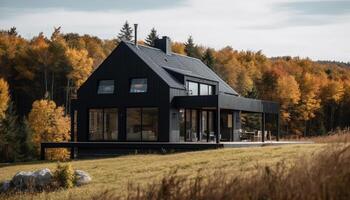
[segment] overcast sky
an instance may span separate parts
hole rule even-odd
[[[0,0],[0,29],[7,29],[15,25],[23,37],[30,38],[41,32],[50,35],[54,27],[62,26],[62,31],[96,35],[102,38],[115,38],[126,19],[132,24],[139,23],[139,38],[145,38],[151,28],[155,27],[160,35],[170,36],[172,40],[185,42],[188,36],[192,35],[196,43],[218,49],[228,45],[238,50],[261,50],[268,56],[281,56],[285,55],[309,57],[315,60],[333,60],[350,62],[350,0],[343,1],[331,0],[244,0],[119,0]]]

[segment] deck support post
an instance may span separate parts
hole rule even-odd
[[[40,151],[40,160],[45,160],[45,146],[44,148],[43,144],[41,144]]]
[[[262,135],[261,133],[262,138],[262,142],[265,142],[265,114],[263,111],[261,121],[262,125],[261,127]]]
[[[219,145],[220,141],[220,109],[221,108],[217,107],[216,123],[216,143],[218,143]]]

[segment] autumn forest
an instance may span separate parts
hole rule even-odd
[[[87,34],[83,35],[75,33],[64,33],[62,27],[54,28],[51,36],[45,36],[42,32],[31,38],[23,38],[14,27],[9,30],[0,30],[0,161],[34,160],[39,152],[39,145],[41,141],[64,141],[69,139],[70,133],[69,109],[70,100],[75,98],[77,89],[110,53],[122,39],[133,41],[133,30],[126,22],[114,39],[102,39]],[[218,50],[195,43],[195,39],[190,36],[186,42],[172,41],[172,52],[186,55],[200,59],[213,70],[241,95],[247,97],[276,101],[280,103],[281,131],[282,136],[305,137],[324,134],[335,129],[347,128],[350,124],[350,63],[346,63],[331,61],[316,61],[306,58],[285,56],[269,58],[260,51],[239,51],[228,45]],[[152,46],[155,39],[159,37],[157,31],[154,27],[145,40],[139,40],[140,44]],[[60,152],[51,155],[65,156],[65,150],[51,150]]]

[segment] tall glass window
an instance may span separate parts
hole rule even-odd
[[[100,94],[113,94],[114,92],[114,80],[100,80],[98,85],[98,89],[97,93]]]
[[[141,139],[141,108],[128,108],[127,111],[127,140],[132,141],[140,141]]]
[[[104,109],[104,140],[117,140],[118,136],[118,109],[114,108],[109,108],[111,109]]]
[[[89,140],[117,140],[118,138],[118,109],[116,108],[110,108],[106,109],[90,109],[89,112]]]
[[[185,131],[186,133],[185,128],[185,111],[184,109],[180,109],[179,121],[180,123],[179,127],[180,129],[180,140],[181,142],[185,141]]]
[[[130,88],[130,93],[143,93],[147,92],[147,79],[145,78],[133,78],[135,79],[131,79]]]
[[[186,141],[191,141],[191,110],[187,109],[186,110]]]
[[[128,108],[127,111],[127,140],[132,141],[157,141],[158,139],[158,108]]]
[[[156,108],[143,108],[142,111],[142,140],[147,141],[156,141],[158,137],[158,109]]]
[[[200,84],[200,95],[209,95],[209,85],[204,84]]]
[[[215,132],[214,117],[214,113],[213,111],[209,111],[208,114],[208,124],[209,138],[209,142],[215,142],[216,140]]]
[[[90,109],[89,112],[89,140],[103,140],[103,109]]]
[[[188,83],[188,87],[189,95],[196,96],[198,95],[198,83],[192,82],[189,81]]]
[[[197,141],[197,133],[198,129],[197,122],[197,110],[192,110],[191,117],[192,118],[191,121],[191,137],[192,141]]]
[[[207,141],[208,133],[209,133],[208,130],[208,112],[206,111],[202,111],[201,114],[201,131],[200,140],[203,141]]]

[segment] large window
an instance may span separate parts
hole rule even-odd
[[[147,79],[145,78],[133,78],[135,79],[131,79],[130,88],[130,93],[143,93],[147,92]]]
[[[100,80],[98,85],[98,89],[97,93],[100,94],[113,94],[114,92],[114,80]]]
[[[206,84],[193,82],[191,81],[187,81],[186,86],[190,96],[207,95],[213,95],[215,93],[214,90],[214,86]]]
[[[189,81],[188,83],[188,87],[189,95],[197,96],[198,94],[198,83],[192,82]]]
[[[110,108],[106,109],[90,109],[89,112],[89,140],[117,140],[118,138],[118,109],[114,108]]]
[[[127,111],[127,140],[130,141],[157,141],[158,137],[158,108],[128,108]]]

